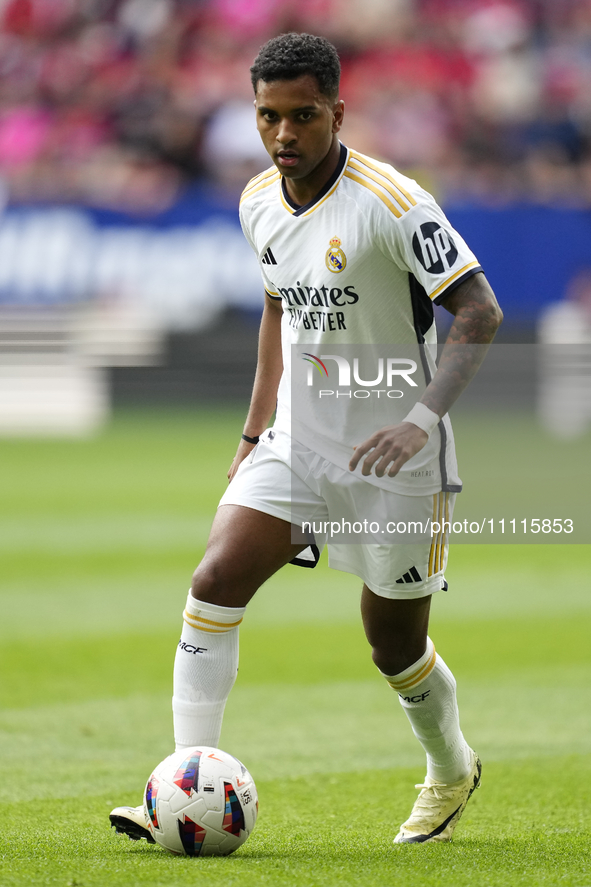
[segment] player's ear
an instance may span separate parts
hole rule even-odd
[[[332,132],[335,133],[339,132],[342,126],[343,121],[344,117],[344,100],[338,100],[335,104],[333,110],[333,121]]]

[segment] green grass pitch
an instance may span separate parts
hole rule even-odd
[[[357,613],[360,582],[321,565],[314,572],[288,567],[259,591],[242,626],[240,674],[227,708],[221,745],[248,765],[260,789],[260,818],[252,837],[234,856],[218,859],[175,858],[158,848],[116,837],[108,826],[108,812],[114,804],[137,804],[150,769],[171,750],[171,667],[191,572],[197,564],[241,426],[242,412],[121,413],[105,433],[89,441],[0,441],[0,885],[141,886],[209,885],[457,887],[562,885],[591,887],[589,810],[591,802],[591,644],[590,547],[585,545],[455,546],[448,567],[449,593],[435,598],[431,636],[458,678],[463,730],[484,761],[483,785],[469,804],[453,844],[392,847],[392,837],[411,808],[425,763],[395,696],[373,670]],[[478,463],[491,465],[509,434],[542,463],[554,456],[530,419],[493,417],[471,424],[460,417],[457,426],[464,481]],[[567,464],[587,467],[588,440],[569,445]]]

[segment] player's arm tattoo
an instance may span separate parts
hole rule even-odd
[[[425,392],[422,401],[427,407],[442,416],[446,413],[474,376],[481,364],[502,320],[502,314],[492,290],[483,273],[479,272],[460,285],[441,302],[454,317],[439,363],[438,370]]]

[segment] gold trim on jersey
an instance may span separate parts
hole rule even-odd
[[[372,184],[349,171],[346,169],[344,175],[359,184],[367,188],[377,195],[394,215],[398,218],[402,218],[402,212],[397,209],[391,201],[387,198],[385,194]]]
[[[344,170],[346,169],[346,164],[343,171],[327,194],[307,212],[303,213],[301,217],[307,217],[310,215],[319,207],[334,193],[343,177]]]
[[[450,523],[449,504],[449,493],[445,492],[444,516],[444,520],[442,536],[442,542],[440,547],[439,572],[441,572],[444,568],[445,555],[448,542],[448,529],[445,529],[445,525]]]
[[[253,187],[263,179],[268,177],[278,171],[274,165],[271,166],[262,171],[251,178],[243,190],[245,191],[252,187]]]
[[[307,211],[296,217],[303,218],[310,216],[314,212],[333,194],[341,180],[344,173],[342,173],[326,195],[316,203]],[[281,187],[280,192],[280,196],[283,206],[288,210],[291,215],[295,215],[298,211],[288,204],[283,194],[283,190]],[[346,164],[344,168],[346,170]]]
[[[416,206],[416,201],[412,196],[390,173],[386,171],[370,158],[357,152],[352,150],[350,153],[350,163],[352,159],[358,163],[363,165],[377,173],[391,185],[393,185],[408,201],[411,206]],[[401,202],[398,196],[394,195],[399,203]],[[406,211],[409,207],[403,207]]]
[[[469,263],[457,271],[435,290],[430,296],[431,300],[435,299],[450,283],[463,273],[474,267],[478,267],[480,264],[477,260]]]
[[[445,555],[447,543],[447,530],[444,523],[449,523],[449,492],[441,492],[433,495],[433,510],[432,521],[440,526],[439,532],[434,535],[430,549],[428,561],[428,578],[442,571],[444,567]]]
[[[410,208],[409,204],[396,191],[390,180],[383,176],[381,177],[372,172],[367,165],[352,159],[349,164],[349,166],[372,180],[387,192],[396,202],[403,212],[407,212]]]
[[[279,172],[275,166],[271,166],[255,176],[251,178],[243,190],[243,194],[252,188],[253,188],[265,179],[266,179]]]
[[[295,215],[296,210],[286,202],[283,192],[283,187],[280,187],[279,192],[281,202],[284,208],[288,210],[291,215]]]
[[[245,200],[249,198],[257,192],[267,187],[282,177],[279,172],[275,167],[267,170],[250,180],[243,192],[240,199],[240,205]]]
[[[280,198],[284,207],[290,214],[300,218],[306,218],[318,209],[327,200],[332,196],[341,181],[346,169],[350,155],[350,149],[347,148],[347,160],[343,162],[343,165],[340,173],[328,192],[304,213],[300,213],[301,207],[294,209],[285,199],[283,192],[283,187],[280,188]],[[341,161],[339,159],[339,164],[337,164],[337,169]]]

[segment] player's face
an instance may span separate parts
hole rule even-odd
[[[338,157],[338,142],[336,135],[342,124],[344,105],[341,101],[335,102],[320,92],[316,78],[311,75],[304,75],[294,80],[258,81],[255,102],[258,129],[265,147],[280,172],[287,178],[294,181],[310,178],[322,169],[336,149],[335,164]]]

